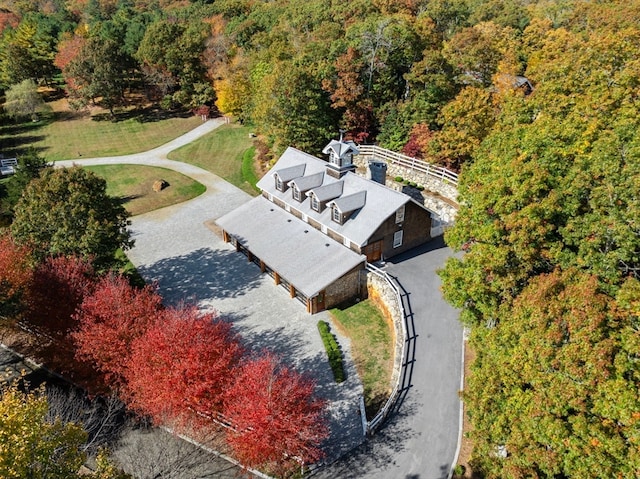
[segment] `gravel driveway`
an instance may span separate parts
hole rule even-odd
[[[327,312],[310,316],[299,301],[290,299],[287,290],[274,284],[270,276],[260,273],[259,267],[251,263],[210,229],[207,224],[251,199],[249,195],[215,175],[192,165],[166,159],[166,153],[218,127],[222,121],[211,120],[195,130],[161,147],[142,153],[118,157],[86,159],[57,162],[55,166],[67,166],[73,163],[87,165],[124,163],[150,165],[173,169],[195,179],[206,186],[206,192],[192,200],[134,217],[131,228],[135,246],[126,253],[146,280],[156,282],[166,303],[175,304],[183,301],[194,302],[204,309],[214,309],[223,317],[232,322],[251,349],[258,350],[268,349],[281,355],[284,361],[302,372],[309,373],[317,382],[317,393],[330,401],[330,425],[332,433],[324,446],[330,461],[363,442],[362,425],[358,405],[363,388],[351,361],[348,338],[337,337],[346,354],[347,381],[339,385],[335,384],[316,325],[319,319],[330,319]]]

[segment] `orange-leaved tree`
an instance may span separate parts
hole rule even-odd
[[[15,313],[21,304],[21,299],[23,294],[27,289],[32,279],[32,261],[29,247],[17,245],[9,234],[0,235],[0,316],[9,315]]]

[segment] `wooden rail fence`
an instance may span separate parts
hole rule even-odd
[[[413,171],[422,173],[426,175],[442,181],[448,182],[456,186],[458,185],[458,174],[446,168],[439,166],[389,150],[380,147],[375,145],[359,145],[358,148],[362,156],[370,156],[374,159],[383,161],[388,164],[396,165]]]

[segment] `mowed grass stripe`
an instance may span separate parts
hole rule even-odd
[[[24,131],[15,135],[7,133],[12,125],[0,126],[0,141],[9,140],[14,149],[23,151],[30,146],[36,148],[43,157],[50,161],[70,159],[124,155],[146,151],[166,143],[202,124],[199,117],[171,118],[154,121],[141,121],[137,119],[129,119],[115,122],[107,121],[97,121],[89,117],[74,117],[56,112],[52,118],[45,119],[38,125],[27,125]]]
[[[174,160],[195,165],[214,173],[253,196],[257,195],[257,191],[251,182],[255,175],[251,176],[245,166],[245,172],[243,176],[243,158],[246,151],[252,147],[252,141],[249,135],[249,128],[233,124],[222,126],[191,143],[169,153],[168,158]]]
[[[161,208],[186,201],[202,194],[206,189],[204,185],[186,176],[174,171],[162,168],[139,165],[120,165],[85,166],[85,168],[106,179],[107,183],[107,193],[111,196],[122,199],[123,205],[132,216],[141,214]],[[153,182],[162,179],[169,183],[169,187],[159,192],[153,191]]]

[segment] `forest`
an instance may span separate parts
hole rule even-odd
[[[357,143],[372,143],[460,171],[458,222],[446,234],[447,245],[465,254],[451,258],[441,272],[445,297],[459,309],[476,354],[464,399],[472,429],[474,473],[497,478],[640,477],[640,59],[640,0],[603,0],[305,0],[224,0],[202,1],[141,0],[0,0],[0,87],[8,96],[25,81],[65,92],[75,109],[96,103],[113,112],[147,103],[229,116],[254,128],[260,139],[262,156],[273,157],[290,145],[314,154],[342,128]]]

